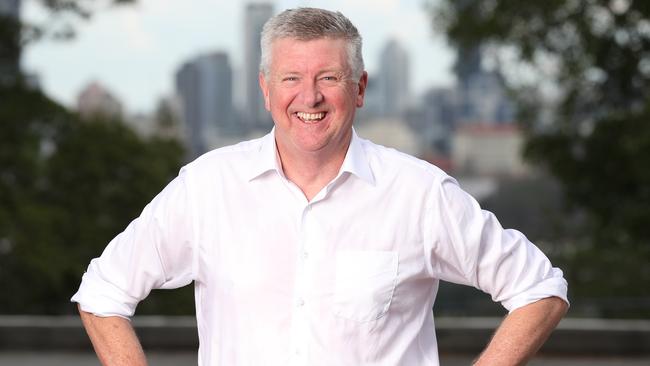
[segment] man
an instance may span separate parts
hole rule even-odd
[[[567,309],[565,280],[534,245],[516,231],[502,229],[492,214],[481,210],[475,201],[460,189],[454,180],[434,166],[356,137],[352,126],[356,108],[363,106],[367,77],[361,55],[361,39],[355,27],[341,14],[318,9],[304,8],[286,11],[269,20],[262,33],[262,57],[260,84],[276,128],[265,137],[207,153],[187,166],[106,249],[101,257],[92,261],[73,300],[79,303],[81,317],[103,365],[145,365],[146,359],[127,319],[152,288],[176,288],[194,281],[200,346],[199,365],[438,365],[432,308],[440,279],[470,285],[489,293],[511,311],[476,364],[486,365],[513,365],[525,363],[541,345]]]

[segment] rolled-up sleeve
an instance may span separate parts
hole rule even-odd
[[[454,178],[446,177],[440,181],[434,191],[430,205],[432,225],[431,267],[434,276],[442,280],[473,286],[491,295],[493,300],[500,303],[509,311],[548,297],[556,296],[568,303],[567,294],[567,283],[560,269],[553,267],[549,259],[519,231],[503,228],[492,213],[482,210],[474,198],[460,188]]]
[[[92,260],[83,276],[80,287],[70,300],[78,303],[81,309],[99,316],[117,316],[128,318],[134,314],[137,304],[149,294],[152,289],[165,289],[181,287],[190,283],[195,277],[195,255],[190,202],[183,170],[180,175],[176,178],[144,208],[140,216],[131,222],[125,230],[114,238],[107,246],[101,256]]]

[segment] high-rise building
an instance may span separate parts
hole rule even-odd
[[[458,128],[455,132],[453,138],[453,147],[451,156],[455,173],[462,176],[490,176],[494,177],[513,176],[522,176],[529,173],[529,168],[522,159],[521,152],[524,141],[523,132],[515,124],[472,124]]]
[[[91,82],[79,93],[77,101],[77,109],[82,118],[89,119],[93,118],[114,119],[122,119],[122,106],[119,100],[104,86],[97,82]]]
[[[175,95],[163,96],[158,102],[154,115],[154,121],[155,131],[153,131],[155,135],[167,138],[172,138],[181,141],[185,141],[185,130],[182,125],[181,104],[180,98],[176,93]]]
[[[18,19],[20,10],[21,0],[0,0],[0,15],[12,17]]]
[[[407,113],[407,120],[410,126],[416,131],[418,131],[418,135],[428,153],[437,157],[449,157],[454,127],[454,123],[457,117],[457,109],[459,97],[458,92],[455,88],[431,88],[424,93],[419,99],[417,107],[409,109]]]
[[[381,114],[387,117],[401,117],[406,109],[409,100],[410,88],[409,80],[410,76],[409,71],[409,60],[407,52],[397,40],[390,40],[381,51],[379,76],[378,80],[379,84],[379,89],[380,105],[382,109]]]
[[[195,157],[206,151],[213,146],[212,142],[217,136],[233,134],[236,129],[233,117],[232,98],[232,72],[228,55],[222,52],[214,53],[200,56],[185,63],[176,74],[176,89],[181,101],[182,114],[190,154]]]
[[[482,50],[479,46],[459,47],[457,60],[454,66],[454,71],[457,75],[460,98],[458,107],[456,124],[461,125],[482,123],[495,124],[507,124],[513,122],[515,111],[514,104],[507,94],[502,77],[497,72],[485,70],[483,66]]]
[[[0,84],[9,84],[16,81],[20,73],[20,53],[21,49],[20,42],[20,12],[21,0],[0,0],[0,31],[3,35],[0,45]]]
[[[259,68],[261,57],[260,42],[262,29],[267,20],[273,15],[273,5],[268,3],[251,3],[246,6],[244,18],[244,43],[245,95],[245,99],[243,107],[244,127],[250,130],[260,129],[267,130],[272,126],[272,120],[268,111],[266,111],[264,104],[264,99],[259,86]]]

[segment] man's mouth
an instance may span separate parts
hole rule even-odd
[[[309,123],[313,123],[317,122],[321,120],[326,116],[325,112],[314,113],[300,112],[296,112],[295,115],[304,122]]]

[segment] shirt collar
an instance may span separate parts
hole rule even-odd
[[[371,169],[370,164],[362,144],[362,139],[358,137],[355,130],[353,128],[351,141],[343,163],[339,173],[348,172],[354,175],[372,185],[375,183],[374,176]]]
[[[374,177],[366,154],[362,145],[362,141],[353,128],[351,141],[339,173],[349,172],[354,175],[372,185],[375,183]],[[270,133],[262,137],[260,146],[258,152],[253,159],[251,172],[249,180],[252,180],[270,171],[274,170],[282,176],[284,176],[277,151],[275,137],[275,127]]]
[[[283,172],[281,168],[281,164],[279,158],[276,147],[275,138],[275,126],[271,131],[271,132],[261,138],[261,143],[258,150],[252,155],[251,168],[249,179],[250,181],[270,171],[276,170],[283,177]]]

